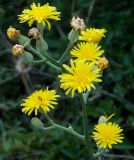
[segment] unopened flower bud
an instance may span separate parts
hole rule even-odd
[[[84,30],[85,29],[85,25],[84,20],[78,17],[73,17],[71,22],[71,26],[73,29],[77,31],[78,30]]]
[[[20,36],[20,30],[16,30],[15,28],[11,27],[10,26],[7,30],[7,35],[9,38],[9,39],[13,40],[14,39],[18,39]]]
[[[24,47],[21,45],[17,44],[13,46],[12,51],[13,55],[18,56],[25,54],[24,53]]]
[[[31,119],[31,122],[34,127],[38,129],[42,129],[44,125],[41,121],[41,120],[36,117],[35,117]]]
[[[31,28],[29,31],[28,36],[30,36],[34,38],[35,39],[39,39],[40,37],[40,33],[38,29],[34,27],[35,28]]]
[[[109,64],[108,60],[104,57],[102,58],[100,58],[97,62],[96,64],[98,67],[99,68],[102,70],[106,69],[108,66],[108,62]]]
[[[98,124],[105,123],[107,123],[107,117],[103,116],[101,116],[98,121]]]

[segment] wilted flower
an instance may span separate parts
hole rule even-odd
[[[24,54],[24,47],[21,45],[17,44],[13,46],[12,51],[13,55],[18,56],[20,56]]]
[[[31,28],[28,33],[28,36],[30,36],[34,38],[35,39],[39,39],[40,37],[40,33],[38,29],[34,27],[35,28]]]
[[[78,31],[76,30],[84,30],[85,29],[85,25],[84,20],[78,17],[74,18],[76,17],[73,17],[71,22],[71,26],[74,30]]]
[[[96,63],[96,64],[98,67],[99,68],[102,70],[106,69],[108,67],[108,63],[109,63],[107,59],[104,57],[102,58],[100,58]]]
[[[7,29],[7,35],[9,38],[9,39],[13,40],[14,39],[18,39],[20,36],[20,31],[15,29],[16,28],[10,27]]]

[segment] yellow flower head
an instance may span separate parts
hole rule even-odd
[[[58,103],[56,102],[58,97],[59,97],[61,96],[57,95],[55,90],[48,90],[48,87],[46,90],[42,90],[36,91],[31,95],[27,98],[23,100],[24,102],[20,105],[24,107],[22,110],[22,112],[27,113],[28,113],[29,116],[33,111],[35,111],[35,115],[37,115],[37,111],[40,109],[41,109],[45,112],[49,112],[52,107],[53,110],[54,106],[52,106]]]
[[[46,23],[47,23],[49,30],[51,27],[51,25],[49,21],[51,19],[58,21],[56,20],[60,20],[60,12],[57,11],[56,7],[50,6],[49,7],[49,3],[46,4],[42,6],[41,7],[39,2],[37,6],[36,5],[34,2],[31,6],[31,10],[29,9],[24,9],[21,15],[19,15],[20,24],[21,23],[23,23],[28,21],[29,26],[31,26],[32,25],[34,21],[38,21],[36,22],[43,24],[41,25],[46,25]]]
[[[60,79],[61,85],[59,86],[65,90],[66,90],[66,95],[68,95],[71,91],[72,96],[72,98],[77,90],[79,94],[80,93],[85,92],[86,90],[90,91],[92,89],[90,88],[95,88],[94,84],[92,83],[97,82],[101,82],[101,79],[98,77],[102,76],[100,74],[100,69],[94,68],[95,63],[90,63],[83,60],[78,60],[76,61],[70,60],[71,67],[67,66],[68,65],[63,65],[63,67],[69,72],[67,73],[61,73],[63,74],[58,76]]]
[[[111,149],[113,144],[122,143],[122,139],[124,138],[121,132],[123,131],[118,124],[113,123],[113,124],[110,122],[106,123],[101,123],[95,126],[94,130],[96,131],[93,132],[93,136],[92,136],[96,142],[99,147],[102,148],[106,149],[107,148]]]
[[[106,31],[105,29],[101,29],[89,28],[91,29],[86,29],[86,30],[81,32],[81,37],[80,35],[79,40],[81,40],[91,42],[97,43],[103,38],[101,37],[105,37],[104,33],[105,35]]]
[[[80,42],[79,44],[72,49],[70,53],[72,56],[77,58],[78,59],[82,59],[90,61],[95,61],[99,59],[100,57],[104,52],[104,50],[100,50],[101,46],[99,46],[95,43],[91,42]]]

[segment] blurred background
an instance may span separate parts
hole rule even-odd
[[[49,0],[35,0],[34,2],[39,2],[42,4],[48,2],[52,5],[56,6],[61,13],[61,21],[51,23],[53,28],[49,31],[45,29],[45,38],[49,45],[49,52],[55,59],[59,59],[63,52],[67,46],[68,42],[67,36],[71,29],[70,24],[72,16],[78,16],[84,19],[88,27],[106,28],[107,32],[106,37],[102,40],[101,44],[106,52],[105,54],[109,61],[109,67],[104,72],[103,81],[102,85],[97,87],[97,89],[90,94],[88,101],[88,112],[90,127],[90,132],[92,132],[93,126],[97,123],[99,116],[106,114],[108,116],[114,113],[116,114],[111,120],[120,124],[124,130],[125,139],[123,144],[116,145],[110,153],[111,157],[105,158],[108,160],[121,159],[120,155],[126,155],[128,157],[122,156],[122,160],[134,159],[134,93],[134,39],[134,0],[113,0],[111,1],[103,0]],[[21,112],[20,104],[23,98],[30,94],[33,90],[42,88],[48,85],[52,88],[60,85],[56,78],[57,74],[54,70],[44,64],[40,65],[24,65],[21,60],[12,56],[11,51],[11,47],[14,43],[9,40],[6,35],[6,31],[10,25],[20,30],[23,34],[27,35],[29,28],[27,24],[19,24],[17,17],[23,9],[29,6],[33,1],[29,0],[0,0],[0,160],[72,160],[87,160],[87,153],[83,144],[73,136],[58,130],[46,132],[37,130],[31,125],[30,121],[34,114],[29,117]],[[59,90],[58,92],[62,95],[59,104],[51,114],[51,115],[56,122],[61,123],[67,127],[70,122],[77,132],[83,133],[81,109],[78,98],[65,97],[63,91]],[[47,121],[39,114],[40,119],[47,125]],[[21,71],[17,68],[21,66]],[[93,148],[96,149],[95,142]]]

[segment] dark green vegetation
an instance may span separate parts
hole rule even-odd
[[[123,144],[114,146],[113,154],[134,156],[134,93],[133,95],[134,87],[134,64],[134,19],[132,13],[134,13],[134,0],[114,0],[110,1],[106,0],[97,0],[94,7],[89,22],[88,19],[88,11],[91,0],[76,0],[76,2],[71,0],[52,0],[48,2],[58,7],[57,8],[62,12],[61,21],[53,23],[51,31],[46,30],[45,37],[49,45],[50,54],[57,59],[61,56],[67,45],[68,41],[66,37],[71,28],[69,26],[72,15],[79,16],[87,20],[87,26],[102,28],[106,28],[108,32],[106,37],[102,42],[103,47],[106,51],[106,56],[110,62],[109,68],[104,71],[103,82],[101,86],[96,90],[91,93],[88,102],[88,109],[90,128],[91,132],[99,117],[100,116],[106,113],[108,115],[115,113],[113,121],[117,122],[123,127],[124,131],[125,139]],[[22,9],[32,3],[32,0],[25,1],[27,0],[1,0],[0,3],[0,160],[80,160],[87,160],[86,151],[84,146],[79,140],[72,136],[57,130],[50,132],[46,132],[35,130],[31,125],[29,120],[33,117],[28,117],[21,112],[21,106],[20,108],[21,99],[28,95],[29,90],[36,89],[49,85],[52,89],[59,85],[56,79],[57,75],[54,70],[43,64],[42,66],[38,65],[30,66],[32,67],[28,73],[24,74],[19,74],[16,70],[16,63],[18,60],[11,55],[10,48],[13,43],[11,41],[7,41],[6,30],[10,25],[19,29],[20,29],[23,34],[27,34],[28,30],[28,24],[19,24],[17,20],[17,15],[21,13]],[[62,91],[60,89],[59,93],[63,94],[62,98],[60,99],[59,104],[51,114],[57,122],[62,123],[67,126],[70,122],[75,129],[75,130],[82,133],[82,115],[80,105],[77,97],[73,99],[69,97],[65,97]],[[47,122],[40,114],[39,116],[47,126]],[[108,160],[118,159],[120,158],[105,158]],[[125,160],[129,160],[129,158],[122,158]],[[40,0],[41,3],[45,1]],[[28,82],[29,89],[27,86]]]

